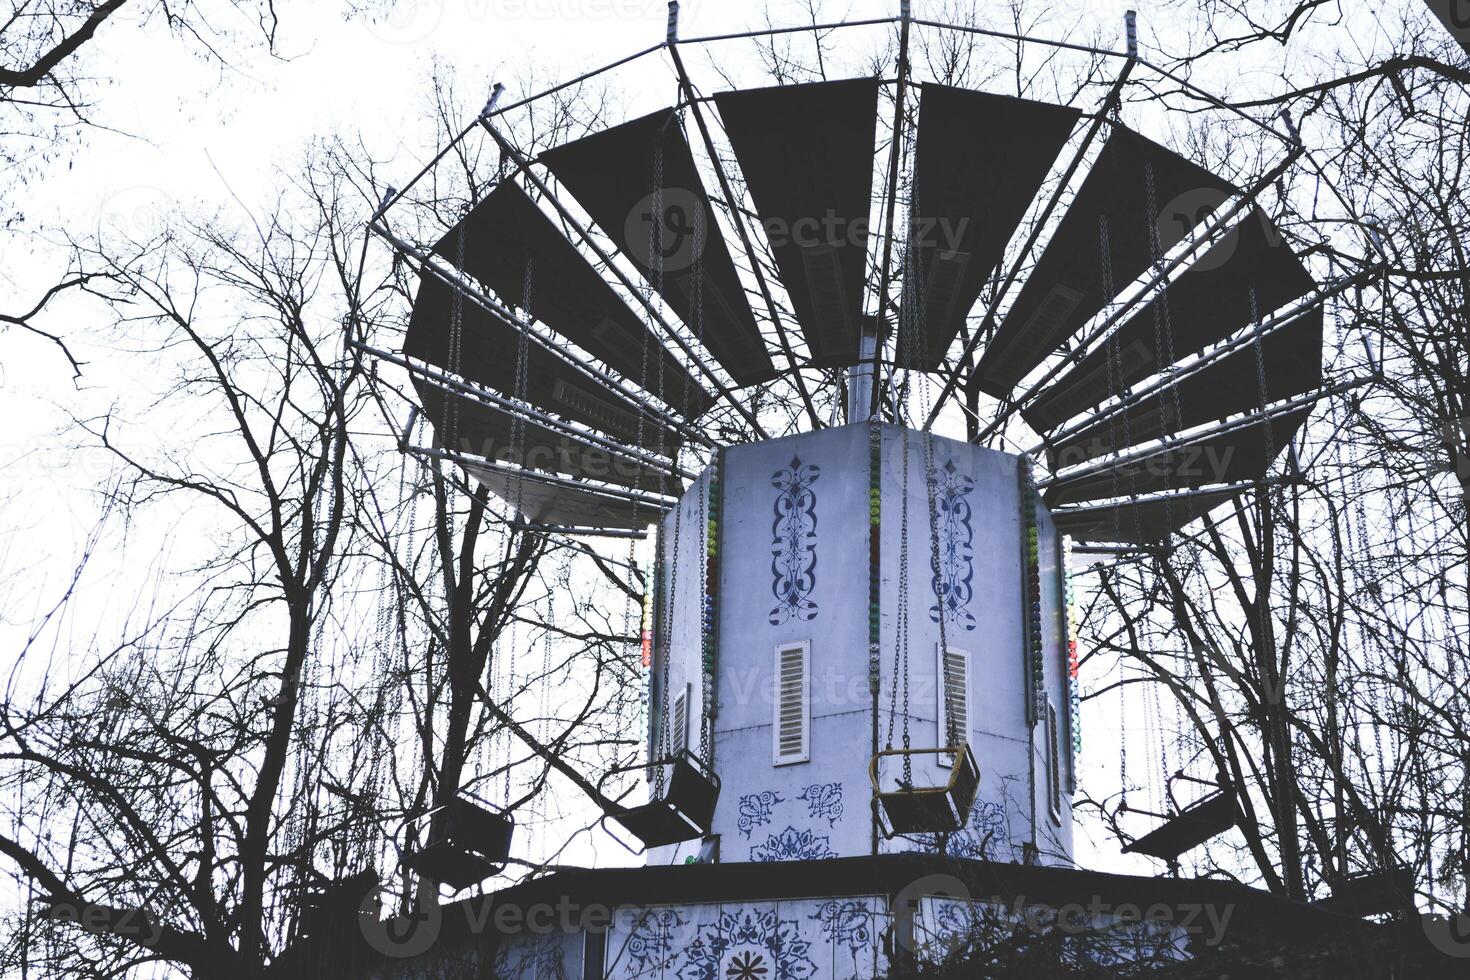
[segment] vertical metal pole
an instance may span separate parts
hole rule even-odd
[[[884,223],[884,241],[879,273],[879,290],[875,315],[876,341],[870,363],[872,379],[868,416],[876,418],[881,400],[881,385],[880,363],[884,342],[883,326],[888,304],[895,221],[898,192],[897,186],[902,155],[905,101],[909,67],[908,52],[911,18],[911,5],[909,0],[901,0],[900,25],[900,39],[895,96],[895,110],[888,166],[886,213]]]

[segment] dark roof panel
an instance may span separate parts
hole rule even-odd
[[[1040,393],[1021,413],[1036,431],[1046,431],[1157,371],[1161,365],[1174,362],[1223,340],[1258,316],[1264,316],[1302,297],[1315,286],[1310,276],[1268,217],[1253,208],[1252,213],[1165,289],[1163,298],[1144,305],[1117,329],[1111,342],[1116,353],[1113,366],[1109,366],[1107,348],[1099,348]],[[1320,376],[1320,338],[1315,349],[1291,350],[1292,362]],[[1161,354],[1155,350],[1159,339],[1167,346]],[[1255,291],[1255,314],[1252,310],[1251,289]]]
[[[518,398],[516,368],[521,333],[514,327],[492,315],[466,297],[461,301],[458,354],[450,354],[455,292],[434,275],[422,275],[404,345],[404,355],[428,362],[507,396]],[[546,413],[574,420],[628,444],[638,444],[641,431],[643,447],[668,453],[679,443],[675,432],[648,416],[635,402],[581,373],[532,341],[528,347],[528,367],[524,390],[525,400]]]
[[[1095,471],[1062,478],[1048,487],[1044,496],[1049,507],[1108,497],[1149,494],[1162,491],[1243,482],[1264,477],[1270,460],[1284,448],[1310,413],[1311,405],[1265,422],[1258,420],[1223,433],[1205,433],[1182,442]],[[1268,434],[1271,453],[1267,457]]]
[[[1052,470],[1074,465],[1173,433],[1262,407],[1262,379],[1265,384],[1266,406],[1305,393],[1320,385],[1322,377],[1321,354],[1323,319],[1320,309],[1304,314],[1260,341],[1259,349],[1254,343],[1222,358],[1155,397],[1151,397],[1119,416],[1092,424],[1048,449]]]
[[[674,110],[662,110],[546,151],[540,158],[582,205],[597,224],[636,265],[732,377],[742,386],[772,379],[776,373],[706,193],[684,134]],[[654,222],[653,204],[656,187],[662,193],[662,221]],[[698,284],[693,277],[696,267],[702,272]],[[655,242],[661,261],[655,263]],[[661,186],[655,176],[662,170]],[[662,264],[661,276],[653,267]]]
[[[1158,498],[1052,512],[1054,523],[1060,532],[1080,541],[1150,544],[1162,541],[1170,533],[1205,515],[1240,494],[1238,489],[1224,490],[1165,501]]]
[[[1232,185],[1179,155],[1122,126],[1116,126],[984,354],[977,370],[979,388],[995,397],[1003,397],[1117,293],[1141,275],[1153,260],[1153,238],[1157,231],[1160,250],[1167,251],[1230,196],[1240,193]],[[1105,275],[1104,258],[1111,270]]]
[[[457,267],[463,229],[463,269],[499,295],[506,304],[524,310],[669,404],[694,419],[708,408],[712,400],[554,224],[512,180],[499,185],[435,246],[434,250]],[[529,303],[524,295],[529,262],[531,289]]]
[[[414,379],[420,403],[444,445],[447,440],[448,420],[454,423],[456,450],[500,462],[524,463],[532,469],[570,477],[614,484],[653,493],[676,495],[682,491],[681,483],[626,454],[533,420],[522,419],[520,433],[515,432],[515,416],[502,408],[462,394],[452,394],[439,387]]]
[[[1003,257],[1004,250],[1080,116],[1078,109],[929,83],[921,87],[912,210],[913,269],[905,286],[905,304],[917,304],[915,319],[924,325],[918,337],[909,337],[909,317],[901,320],[896,355],[900,364],[931,370],[939,366],[986,281]],[[925,285],[921,291],[911,288],[915,276]]]
[[[841,367],[858,361],[876,132],[878,80],[869,78],[725,92],[713,96],[763,226],[814,364]]]

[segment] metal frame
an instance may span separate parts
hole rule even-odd
[[[909,43],[914,28],[961,33],[1063,51],[1074,51],[1123,62],[1098,110],[1091,114],[1071,160],[1044,205],[973,332],[967,330],[960,356],[940,366],[943,386],[922,426],[929,431],[963,380],[963,372],[990,331],[1000,304],[1015,285],[1057,208],[1136,66],[1174,84],[1188,97],[1245,120],[1288,147],[1288,156],[1187,238],[1188,244],[1154,265],[1140,287],[1107,314],[1074,349],[1048,367],[1039,381],[1003,400],[975,441],[991,436],[1052,379],[1101,341],[1237,214],[1251,205],[1274,178],[1305,157],[1319,176],[1326,178],[1288,116],[1269,121],[1231,104],[1139,55],[1135,16],[1127,15],[1125,50],[915,17],[907,0],[900,0],[898,15],[679,38],[678,2],[671,3],[664,40],[513,102],[501,104],[502,86],[497,85],[485,109],[400,190],[390,190],[374,217],[374,231],[386,231],[379,219],[477,126],[490,135],[620,283],[640,303],[666,339],[673,341],[721,400],[731,405],[758,438],[769,438],[752,411],[657,308],[583,223],[577,220],[494,122],[511,112],[666,49],[682,97],[679,104],[691,110],[772,325],[806,414],[814,429],[823,425],[778,307],[740,205],[714,145],[709,121],[680,48],[798,34],[818,34],[844,28],[899,27],[894,122],[883,211],[882,256],[876,263],[877,293],[870,292],[880,323],[890,314],[899,175],[907,137],[905,92],[910,83]],[[893,328],[883,330],[869,360],[874,380],[868,415],[875,413],[894,381],[883,374],[885,342],[897,334]],[[714,444],[683,422],[673,426],[704,445]],[[1330,188],[1349,215],[1357,215],[1329,179]],[[1381,252],[1381,244],[1368,234],[1369,250]]]

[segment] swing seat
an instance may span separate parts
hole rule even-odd
[[[642,805],[609,810],[603,818],[604,825],[610,818],[642,844],[640,851],[702,838],[709,834],[720,789],[720,780],[687,749],[674,756],[654,763],[650,767],[669,767],[670,771],[663,794]],[[604,777],[604,781],[618,773],[645,767],[641,764],[612,770]]]
[[[1355,917],[1361,917],[1405,911],[1413,908],[1415,889],[1412,869],[1400,865],[1391,868],[1367,871],[1347,876],[1334,885],[1331,896],[1316,903],[1320,907]]]
[[[515,823],[510,814],[494,810],[461,794],[420,817],[415,823],[426,831],[427,843],[406,854],[403,859],[404,866],[427,879],[460,891],[502,872],[508,859]],[[432,829],[434,820],[442,814],[442,825],[436,834]]]
[[[882,819],[878,822],[886,840],[906,834],[954,832],[965,828],[979,788],[980,773],[969,744],[965,742],[958,746],[918,749],[891,749],[882,751],[872,758],[870,776],[874,791],[873,806]],[[900,786],[896,789],[884,790],[880,782],[879,765],[884,757],[911,758],[920,755],[952,755],[949,778],[945,784],[934,786]]]
[[[1165,823],[1141,838],[1123,847],[1123,853],[1140,853],[1173,862],[1181,855],[1235,826],[1237,821],[1237,812],[1232,793],[1222,788],[1189,805],[1167,819]]]

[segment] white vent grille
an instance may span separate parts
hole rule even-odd
[[[1148,347],[1140,341],[1136,341],[1116,352],[1116,370],[1105,357],[1093,368],[1066,376],[1038,399],[1030,413],[1035,422],[1043,428],[1049,428],[1077,414],[1086,408],[1102,402],[1114,394],[1114,369],[1118,378],[1127,379],[1152,360]]]
[[[605,400],[568,384],[558,378],[553,388],[553,398],[556,403],[566,409],[567,413],[585,423],[613,435],[629,440],[636,440],[638,428],[637,418],[632,414]]]
[[[925,317],[928,322],[945,325],[950,322],[960,281],[970,258],[970,253],[963,251],[937,251],[932,256],[923,300]],[[929,357],[937,359],[946,352],[940,351],[928,351]]]
[[[800,253],[805,272],[814,323],[809,324],[821,346],[827,350],[840,350],[850,345],[850,333],[848,325],[848,313],[843,293],[839,252],[834,246],[825,244],[800,247]]]
[[[1058,283],[1051,288],[1004,351],[1004,360],[1010,362],[1009,373],[1024,376],[1033,365],[1054,349],[1061,341],[1060,331],[1066,320],[1079,305],[1084,294]]]
[[[672,717],[669,749],[671,754],[677,754],[687,749],[689,744],[688,707],[690,688],[686,683],[682,688],[675,692],[671,711]]]
[[[779,765],[808,761],[810,757],[810,715],[809,644],[804,642],[777,647],[775,654],[774,764]]]
[[[940,677],[938,715],[938,745],[943,746],[954,746],[967,741],[969,726],[969,707],[968,654],[964,651],[952,648],[940,652],[938,667]],[[954,757],[941,754],[940,761],[945,765],[951,765]]]
[[[1057,714],[1054,704],[1048,699],[1046,714],[1047,759],[1049,800],[1052,816],[1059,821],[1061,813],[1061,780],[1057,723]]]

